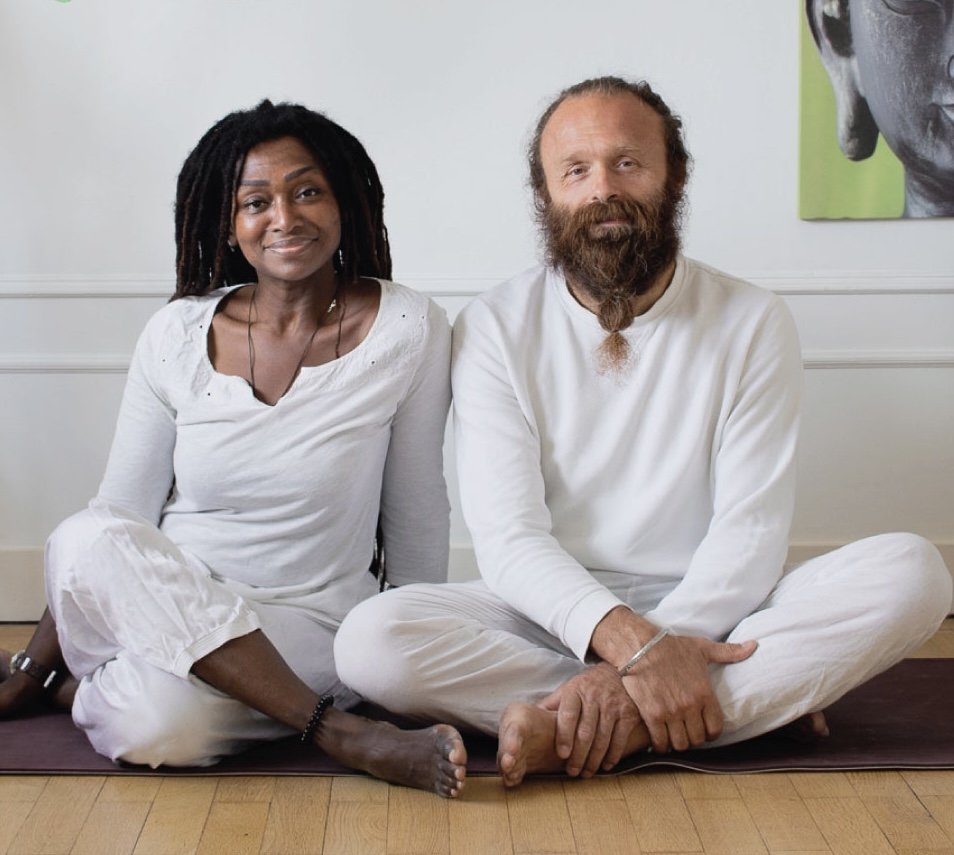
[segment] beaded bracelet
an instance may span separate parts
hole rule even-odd
[[[331,694],[322,695],[310,716],[306,726],[300,736],[300,740],[304,745],[311,742],[320,725],[323,716],[329,707],[333,706],[334,698]]]
[[[657,632],[650,640],[635,652],[632,656],[622,667],[618,669],[618,675],[622,677],[628,674],[642,658],[646,656],[652,648],[658,644],[665,637],[671,633],[671,627],[664,627]]]

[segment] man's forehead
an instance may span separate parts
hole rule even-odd
[[[546,159],[568,157],[572,149],[591,144],[596,140],[622,149],[631,148],[641,150],[665,146],[663,121],[656,111],[636,96],[626,92],[612,94],[588,93],[568,97],[557,107],[544,128],[541,137],[541,155]]]

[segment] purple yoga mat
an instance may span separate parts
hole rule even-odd
[[[773,733],[729,747],[660,755],[647,754],[630,757],[618,768],[620,773],[664,765],[716,773],[774,771],[872,769],[954,769],[954,659],[913,659],[904,661],[846,696],[826,711],[832,736],[806,745]],[[53,713],[0,723],[0,773],[14,774],[337,775],[351,773],[316,750],[304,750],[295,737],[260,745],[205,769],[151,769],[135,766],[117,766],[95,753],[65,713]],[[483,736],[466,735],[469,774],[495,774],[495,742]]]

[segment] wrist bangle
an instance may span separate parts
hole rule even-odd
[[[329,707],[333,706],[334,698],[331,694],[321,696],[300,736],[301,743],[306,744],[311,742],[319,727],[323,716]]]
[[[648,642],[638,649],[626,663],[618,669],[618,676],[622,677],[627,675],[635,666],[638,662],[648,654],[650,650],[658,644],[665,637],[671,633],[671,627],[664,627],[657,632]]]

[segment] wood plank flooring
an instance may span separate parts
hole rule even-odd
[[[514,791],[505,791],[497,778],[471,778],[463,798],[454,802],[361,777],[319,778],[258,777],[185,779],[87,776],[0,776],[0,855],[376,855],[638,855],[699,855],[954,855],[954,775],[953,771],[767,774],[732,776],[660,772],[586,781],[533,780]],[[954,658],[954,620],[950,619],[916,656]],[[32,628],[0,624],[0,648],[22,647]]]

